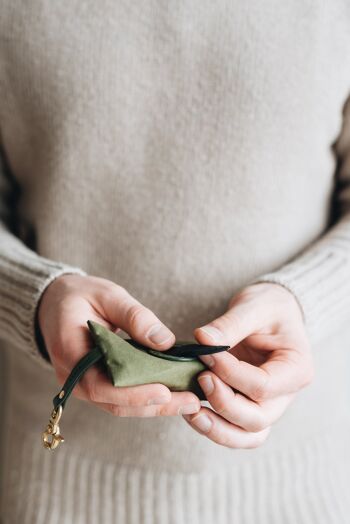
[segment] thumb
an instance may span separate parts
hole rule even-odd
[[[175,340],[175,336],[169,328],[163,324],[153,312],[137,300],[124,289],[119,286],[112,286],[109,293],[101,294],[100,298],[105,317],[109,321],[115,326],[128,333],[130,337],[142,344],[158,350],[166,350],[174,344]]]
[[[197,341],[202,344],[215,345],[227,345],[233,347],[250,335],[258,331],[262,326],[262,316],[257,308],[252,307],[252,304],[247,304],[243,302],[235,304],[222,315],[209,323],[194,330],[194,335]]]

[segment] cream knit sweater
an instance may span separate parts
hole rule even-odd
[[[285,524],[347,524],[350,518],[349,482],[350,256],[350,104],[345,105],[350,92],[350,9],[347,1],[203,0],[185,1],[59,0],[0,0],[0,126],[2,151],[0,252],[1,524]],[[224,312],[232,295],[249,283],[268,279],[290,288],[302,306],[315,357],[316,377],[275,425],[266,444],[254,450],[234,450],[217,445],[195,432],[181,417],[116,418],[72,397],[64,413],[65,445],[50,455],[39,442],[58,387],[53,369],[39,351],[34,330],[34,313],[44,289],[55,277],[68,272],[97,275],[116,281],[152,310],[173,330],[178,339],[193,339],[193,330]]]

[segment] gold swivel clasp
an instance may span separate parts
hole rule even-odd
[[[57,448],[61,442],[64,442],[64,439],[62,435],[60,435],[59,422],[62,415],[62,406],[60,406],[52,411],[50,420],[45,430],[42,435],[43,444],[46,449],[53,450]]]

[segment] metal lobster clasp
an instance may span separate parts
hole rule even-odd
[[[53,450],[57,448],[61,442],[64,442],[64,439],[62,435],[60,435],[59,422],[62,415],[62,406],[60,406],[52,411],[50,420],[45,430],[42,434],[43,445],[46,449]]]

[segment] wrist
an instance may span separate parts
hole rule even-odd
[[[265,300],[267,305],[274,304],[278,311],[293,311],[299,316],[301,321],[305,326],[305,316],[301,305],[296,295],[286,286],[278,282],[262,280],[261,281],[257,280],[249,284],[248,286],[241,290],[239,294],[232,297],[229,303],[229,309],[236,303],[238,297],[243,293],[246,295],[252,294],[253,298],[259,296],[260,299]]]
[[[39,308],[38,305],[35,312],[34,325],[34,331],[35,341],[38,349],[42,355],[47,361],[51,362],[45,343],[40,327],[39,320]]]
[[[59,302],[64,293],[62,290],[62,286],[67,287],[68,282],[72,279],[81,278],[85,278],[85,275],[74,273],[66,273],[60,275],[51,281],[43,290],[39,298],[35,312],[34,323],[34,331],[35,339],[38,349],[45,359],[51,362],[49,354],[46,345],[43,333],[46,319],[51,309],[51,305]]]
[[[303,309],[298,299],[298,298],[292,290],[282,283],[278,282],[258,281],[253,284],[254,286],[259,285],[263,286],[267,286],[275,292],[280,296],[282,300],[287,301],[287,304],[292,308],[298,311],[298,312],[304,325],[305,323],[305,317]]]

